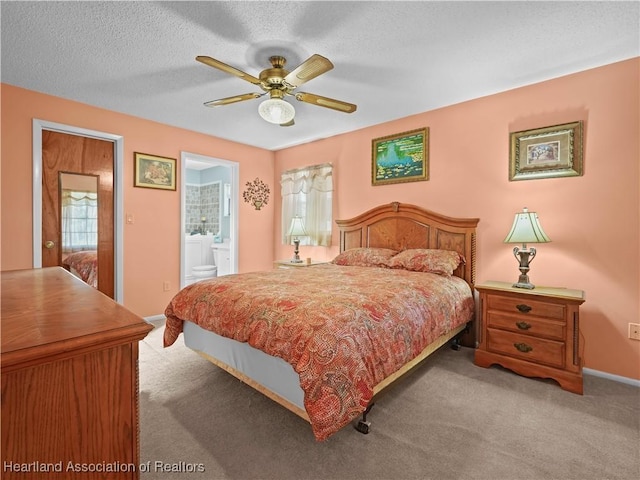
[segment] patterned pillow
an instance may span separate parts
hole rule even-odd
[[[388,267],[388,264],[391,258],[398,253],[396,250],[381,248],[352,248],[341,253],[331,262],[337,265],[350,266]]]
[[[454,251],[435,249],[408,249],[399,253],[391,259],[388,265],[391,268],[399,268],[412,271],[427,272],[451,276],[461,263],[465,263],[464,257],[458,253]]]

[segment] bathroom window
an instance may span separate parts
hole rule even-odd
[[[282,239],[285,244],[292,243],[288,235],[293,217],[300,217],[307,235],[298,237],[301,245],[310,245],[331,246],[332,221],[332,193],[333,189],[332,180],[332,164],[321,164],[288,171],[282,173],[281,178],[282,206]]]
[[[231,202],[231,186],[228,182],[223,185],[223,216],[226,217],[230,216]]]

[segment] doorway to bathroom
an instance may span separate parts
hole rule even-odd
[[[181,239],[180,284],[181,288],[200,279],[236,273],[238,264],[237,253],[238,236],[237,201],[239,186],[238,164],[232,161],[186,152],[181,152]]]

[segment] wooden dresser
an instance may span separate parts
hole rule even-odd
[[[1,272],[1,349],[2,479],[66,478],[117,479],[139,478],[138,343],[153,327],[94,288],[87,285],[60,267]]]
[[[486,368],[495,363],[525,376],[555,379],[563,389],[579,394],[583,394],[582,365],[579,328],[579,307],[585,300],[583,291],[562,288],[540,287],[531,290],[514,287],[509,283],[491,281],[475,286],[480,294],[481,321],[479,331],[480,337],[479,346],[475,353],[475,364]]]

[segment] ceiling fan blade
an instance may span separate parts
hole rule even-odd
[[[225,72],[238,77],[253,84],[257,85],[261,85],[261,81],[259,79],[236,68],[228,65],[220,61],[207,56],[197,56],[196,60],[207,65]]]
[[[208,107],[214,107],[226,105],[247,100],[258,98],[264,94],[256,93],[249,93],[247,94],[243,94],[205,102],[204,105]]]
[[[356,111],[357,107],[356,105],[338,100],[309,93],[300,92],[295,94],[295,98],[300,101],[324,107],[348,113]]]
[[[295,88],[312,79],[330,70],[335,66],[326,58],[318,54],[314,54],[285,76],[284,81],[285,82],[292,87]]]

